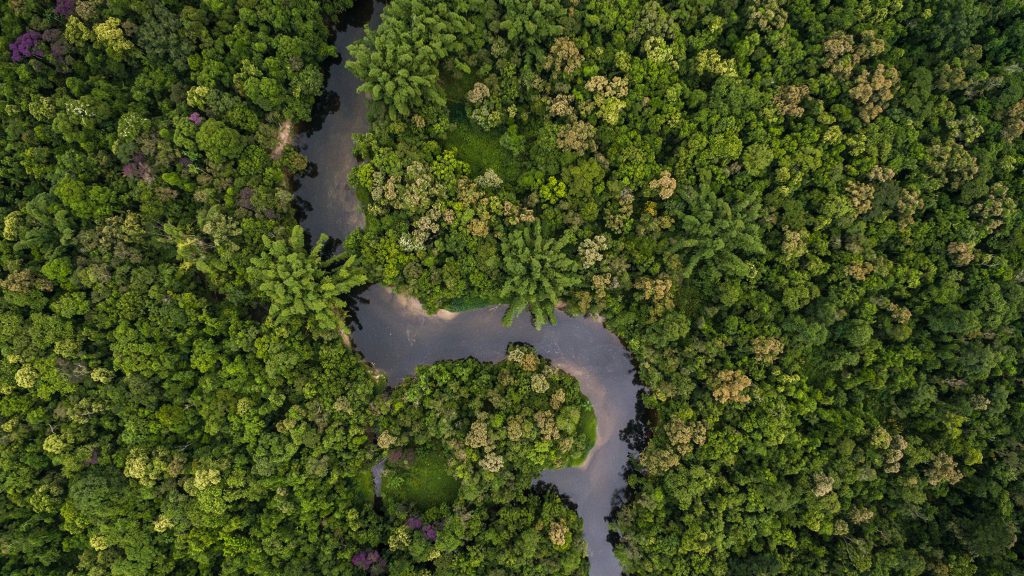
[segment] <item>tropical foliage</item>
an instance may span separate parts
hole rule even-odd
[[[431,308],[466,299],[504,300],[547,321],[551,304],[562,300],[569,312],[598,315],[631,346],[646,388],[647,430],[629,477],[630,497],[617,513],[618,553],[629,574],[1007,574],[1019,571],[1024,510],[1020,374],[1024,294],[1021,157],[1024,128],[1024,16],[1020,2],[825,2],[758,0],[736,2],[478,1],[446,2],[468,29],[436,73],[446,100],[396,115],[388,97],[375,99],[372,131],[360,142],[367,164],[353,181],[364,191],[370,220],[351,248],[367,257],[371,275],[410,292]],[[400,49],[371,36],[354,53],[360,75],[367,52]],[[430,3],[396,0],[389,7],[401,13]],[[488,137],[499,161],[477,151]],[[377,266],[370,254],[389,253],[388,266]],[[415,35],[388,39],[414,47]]]
[[[543,469],[564,467],[583,458],[592,446],[584,424],[591,409],[576,380],[550,364],[527,345],[511,345],[504,361],[490,365],[471,359],[442,362],[423,368],[392,390],[379,408],[383,423],[376,444],[389,452],[382,483],[386,516],[395,527],[390,530],[387,542],[367,551],[388,574],[405,574],[413,565],[428,566],[436,574],[505,573],[544,575],[579,575],[587,573],[586,544],[582,536],[582,521],[550,485],[532,485]]]
[[[419,368],[416,376],[392,390],[385,411],[385,423],[377,442],[383,449],[440,450],[449,463],[446,471],[460,482],[460,498],[472,501],[487,493],[489,501],[500,501],[524,490],[542,470],[563,467],[584,457],[591,447],[584,424],[592,410],[577,381],[539,356],[528,346],[512,345],[504,362],[496,364],[484,364],[474,360],[449,361]]]
[[[0,68],[3,132],[0,185],[1,242],[0,351],[0,573],[13,574],[329,573],[375,539],[376,513],[356,497],[355,487],[377,453],[366,430],[374,424],[367,411],[380,386],[369,370],[342,342],[343,294],[363,280],[350,264],[322,262],[318,243],[310,253],[295,222],[284,177],[305,163],[293,149],[274,155],[280,123],[306,120],[322,85],[321,60],[332,53],[320,3],[239,2],[12,2],[0,9],[0,28],[12,55]]]
[[[308,121],[332,49],[327,25],[350,1],[17,0],[0,8],[0,120],[0,572],[7,574],[501,574],[581,574],[587,570],[580,519],[550,487],[530,485],[539,470],[575,461],[586,451],[585,403],[574,382],[523,347],[493,366],[469,360],[430,366],[392,392],[345,343],[345,293],[363,281],[380,281],[416,295],[431,310],[456,302],[508,302],[511,318],[529,308],[538,325],[553,321],[553,309],[598,316],[629,345],[646,389],[627,494],[614,519],[617,554],[630,574],[1015,574],[1024,559],[1024,398],[1021,387],[1024,244],[1021,167],[1024,142],[1024,6],[1012,0],[771,0],[660,2],[653,0],[391,0],[378,29],[353,48],[351,66],[372,102],[372,130],[357,142],[365,163],[352,174],[369,218],[337,260],[297,229],[288,178],[307,167],[281,127]],[[385,494],[369,497],[370,467],[387,456]],[[430,489],[433,499],[389,498],[401,482]]]

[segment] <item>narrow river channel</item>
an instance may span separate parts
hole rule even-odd
[[[536,331],[525,313],[508,329],[501,324],[504,305],[456,313],[426,314],[415,299],[399,295],[378,284],[361,291],[353,313],[353,346],[394,384],[420,366],[441,360],[473,357],[483,361],[501,360],[509,342],[528,342],[557,366],[578,379],[597,416],[597,442],[581,467],[545,471],[541,479],[554,484],[577,505],[584,524],[592,576],[619,576],[622,572],[608,539],[608,519],[615,493],[625,487],[623,473],[629,451],[619,434],[635,416],[637,392],[631,358],[620,340],[595,320],[558,313],[557,324]],[[299,181],[298,196],[308,205],[303,225],[315,237],[322,232],[340,240],[364,222],[359,204],[347,183],[348,172],[355,166],[352,135],[368,130],[366,99],[355,91],[360,82],[338,62],[330,68],[327,91],[311,130],[299,138],[299,146],[316,168]],[[339,30],[334,44],[344,59],[348,58],[347,46],[362,37],[364,25],[375,26],[384,4],[362,0],[346,16],[345,26]]]

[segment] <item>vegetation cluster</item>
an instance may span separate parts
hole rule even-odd
[[[385,550],[374,550],[387,562],[388,574],[422,574],[416,567],[429,566],[432,574],[518,574],[539,576],[586,574],[588,566],[581,519],[552,486],[535,482],[541,471],[580,463],[594,443],[593,412],[577,381],[542,358],[528,345],[511,345],[503,362],[491,364],[469,359],[443,362],[419,368],[416,374],[390,390],[387,401],[374,407],[381,412],[382,427],[375,443],[389,452],[382,480],[386,518],[405,522],[391,528]]]
[[[498,365],[466,360],[427,367],[392,392],[345,343],[345,294],[370,280],[396,286],[434,309],[453,303],[508,302],[510,319],[528,309],[538,326],[554,320],[554,308],[601,316],[632,350],[644,385],[645,426],[614,523],[617,551],[627,574],[907,574],[1019,574],[1024,552],[1024,401],[1019,370],[1024,342],[1024,178],[1024,6],[1012,0],[691,0],[391,0],[379,27],[353,48],[351,66],[371,101],[372,130],[357,143],[365,162],[351,177],[365,203],[367,224],[335,259],[297,227],[287,177],[307,168],[301,153],[281,143],[282,124],[308,121],[332,50],[327,23],[350,1],[190,0],[11,0],[0,7],[0,134],[0,572],[7,574],[581,574],[587,570],[579,517],[548,487],[530,487],[537,470],[578,461],[587,450],[587,408],[575,382],[520,346]],[[373,498],[369,467],[387,456],[383,499]]]
[[[323,64],[335,55],[327,22],[351,6],[348,0],[313,1],[221,0],[13,0],[0,6],[0,39],[10,52],[0,63],[0,538],[0,573],[7,575],[68,574],[380,574],[394,556],[389,574],[423,574],[435,559],[417,556],[414,531],[454,557],[452,573],[470,573],[479,562],[530,564],[533,573],[560,573],[539,560],[546,554],[568,573],[581,573],[584,560],[579,518],[549,489],[506,491],[492,505],[478,497],[474,514],[454,516],[429,529],[408,516],[392,517],[374,500],[370,467],[385,456],[377,430],[400,428],[383,421],[383,382],[345,343],[345,295],[367,281],[362,264],[348,256],[327,257],[324,237],[309,242],[296,222],[288,176],[305,170],[307,160],[283,139],[281,126],[308,121],[323,84]],[[551,432],[571,444],[539,439],[529,455],[510,445],[495,446],[513,468],[566,461],[587,450],[570,426]],[[581,416],[585,403],[574,384],[561,373],[552,375],[551,390],[562,390],[562,406],[547,408],[558,427]],[[443,368],[416,388],[426,395],[430,383],[461,390],[454,378],[481,377],[492,368],[475,364]]]
[[[367,227],[348,242],[375,280],[400,287],[434,309],[453,301],[505,301],[543,325],[562,302],[571,313],[600,315],[626,341],[638,362],[649,416],[645,442],[629,473],[630,494],[614,519],[618,554],[629,574],[1014,574],[1022,564],[1024,400],[1020,375],[1024,302],[1024,229],[1021,218],[1024,117],[1024,16],[1020,2],[897,0],[808,1],[468,0],[445,2],[393,0],[378,28],[353,49],[351,67],[372,100],[372,130],[358,143],[366,161],[351,178],[366,202]]]

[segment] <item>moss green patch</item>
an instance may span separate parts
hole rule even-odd
[[[482,174],[487,168],[491,168],[506,182],[514,182],[518,177],[518,171],[511,159],[511,154],[499,145],[499,133],[484,130],[469,120],[464,106],[460,104],[449,107],[451,124],[445,145],[458,151],[458,157],[469,164],[474,175]]]
[[[393,502],[402,502],[416,509],[423,511],[435,506],[454,502],[458,495],[460,482],[448,473],[447,458],[435,452],[422,451],[417,452],[411,463],[389,464],[383,478],[382,497]]]
[[[355,502],[360,505],[369,506],[373,505],[375,498],[374,482],[371,468],[360,472],[353,480],[353,493]]]
[[[440,80],[441,85],[448,103],[453,104],[465,102],[466,95],[475,83],[475,79],[471,76],[457,72],[446,72],[442,73]]]
[[[446,310],[454,312],[461,312],[505,303],[499,299],[494,297],[488,297],[480,295],[468,295],[453,299],[441,307]]]
[[[579,466],[585,461],[587,456],[596,443],[597,423],[596,415],[591,404],[588,401],[585,412],[581,416],[578,428],[584,435],[586,449],[577,457],[569,461],[568,467],[574,467]]]

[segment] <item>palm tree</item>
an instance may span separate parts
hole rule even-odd
[[[337,337],[346,331],[343,296],[366,281],[365,276],[354,270],[353,256],[343,260],[339,257],[324,261],[321,256],[327,236],[322,234],[311,250],[305,250],[303,228],[295,225],[287,242],[282,239],[274,240],[264,237],[265,252],[252,259],[248,271],[250,280],[264,299],[269,302],[268,321],[278,324],[293,321],[301,322],[314,337],[328,339]]]
[[[557,240],[544,238],[539,223],[535,223],[532,232],[525,230],[517,230],[510,235],[503,246],[504,260],[504,269],[508,277],[501,290],[501,297],[508,300],[510,305],[503,318],[503,323],[507,326],[527,308],[532,312],[534,326],[539,330],[545,323],[556,324],[555,309],[562,294],[580,280],[576,275],[579,265],[562,250],[574,239],[567,233]]]

